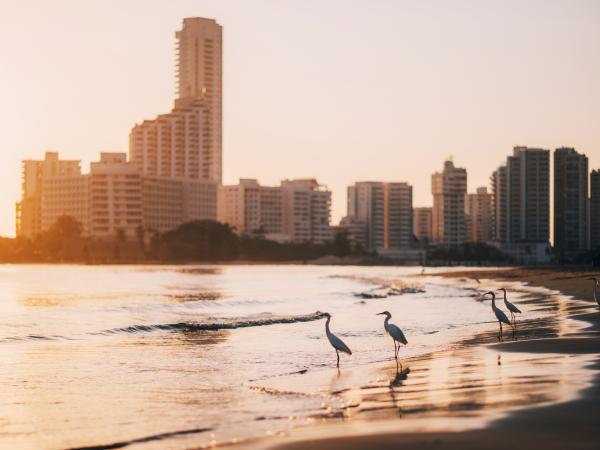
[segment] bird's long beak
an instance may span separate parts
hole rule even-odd
[[[382,313],[378,313],[375,315],[382,315],[386,314],[383,312]]]

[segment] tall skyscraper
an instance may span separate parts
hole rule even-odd
[[[176,33],[178,45],[177,98],[171,112],[135,125],[130,134],[129,159],[141,169],[143,175],[166,177],[184,177],[212,181],[220,185],[222,178],[222,27],[212,19],[198,18],[185,18],[182,29]]]
[[[588,249],[588,159],[584,154],[580,154],[572,148],[557,148],[554,153],[554,247],[561,258],[568,258],[584,252]]]
[[[467,188],[467,173],[465,169],[455,167],[452,161],[445,161],[443,172],[438,172],[432,175],[432,190],[433,198],[432,221],[432,238],[434,242],[449,246],[461,245],[467,240],[464,205],[464,200]]]
[[[549,155],[549,150],[523,147],[514,147],[513,154],[507,158],[506,169],[506,242],[510,243],[521,242],[530,242],[545,243],[549,242],[550,206],[549,188],[550,184]]]
[[[176,107],[186,107],[191,103],[200,99],[205,101],[209,108],[208,129],[203,131],[208,135],[213,153],[210,166],[210,175],[209,179],[221,183],[222,175],[222,27],[213,19],[196,17],[184,19],[182,29],[176,33],[178,58],[177,71],[177,99],[175,103]]]
[[[492,240],[492,203],[490,194],[488,194],[486,187],[477,188],[476,193],[466,194],[465,199],[465,211],[467,226],[467,240],[474,242],[485,243]]]
[[[356,223],[363,223],[365,228],[364,239],[364,246],[367,251],[380,253],[388,251],[403,250],[410,248],[413,235],[412,196],[412,187],[406,183],[392,182],[358,182],[348,188],[348,218],[352,217]]]
[[[600,170],[593,170],[590,175],[590,236],[591,248],[595,251],[600,250]]]

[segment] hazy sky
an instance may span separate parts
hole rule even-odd
[[[101,150],[127,151],[129,130],[137,122],[170,110],[174,96],[175,33],[185,16],[214,17],[224,28],[224,180],[228,183],[250,176],[265,184],[277,184],[281,178],[314,176],[333,190],[334,222],[346,212],[346,186],[357,180],[407,181],[414,186],[414,206],[431,205],[430,176],[451,154],[456,164],[467,168],[469,191],[488,183],[488,177],[517,144],[544,147],[572,146],[590,156],[590,168],[600,168],[600,1],[389,1],[383,0],[161,1],[141,0],[63,1],[0,0],[0,174],[4,189],[1,197],[0,234],[14,235],[14,209],[20,193],[20,159],[42,158],[45,149],[59,150],[61,157],[82,159],[85,172]]]

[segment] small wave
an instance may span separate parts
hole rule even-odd
[[[148,333],[157,331],[176,332],[184,332],[215,331],[242,328],[265,326],[279,324],[287,324],[314,321],[325,317],[322,312],[318,311],[311,314],[295,316],[276,317],[252,320],[240,320],[228,322],[198,323],[183,322],[167,324],[135,325],[110,329],[94,332],[89,332],[73,337],[54,335],[50,336],[38,335],[15,336],[2,338],[0,342],[23,341],[44,341],[81,339],[85,336],[107,336],[121,334],[127,334]]]
[[[312,314],[295,316],[279,317],[265,319],[247,320],[242,320],[229,322],[197,323],[183,322],[167,324],[137,325],[116,328],[89,334],[107,335],[125,333],[143,333],[157,331],[182,331],[186,332],[209,331],[215,331],[242,328],[265,326],[279,324],[285,324],[314,321],[325,317],[322,312],[318,311]]]

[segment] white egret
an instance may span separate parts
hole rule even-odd
[[[384,321],[384,329],[393,339],[395,350],[395,357],[397,365],[398,363],[398,355],[400,348],[400,344],[407,345],[407,340],[404,334],[401,329],[397,326],[388,322],[391,317],[391,313],[387,311],[383,312],[376,315],[385,315],[386,317]],[[400,369],[402,366],[400,363]]]
[[[339,369],[339,364],[340,358],[339,353],[340,351],[348,354],[352,356],[352,353],[348,346],[339,338],[331,332],[329,327],[331,316],[329,313],[323,313],[323,317],[327,317],[326,326],[326,334],[329,341],[336,351],[337,359],[337,366]]]
[[[510,321],[503,311],[496,307],[495,302],[495,293],[492,291],[484,293],[484,295],[492,295],[492,309],[498,321],[499,321],[500,329],[498,336],[498,340],[503,340],[502,331],[502,323],[506,324],[511,325]]]
[[[501,288],[498,290],[503,291],[504,299],[504,303],[507,308],[511,314],[513,325],[514,326],[516,326],[516,321],[515,314],[518,313],[522,313],[516,306],[507,299],[507,292],[505,288]]]
[[[587,279],[588,280],[593,281],[593,298],[600,307],[600,284],[597,278],[596,277],[592,277]]]

